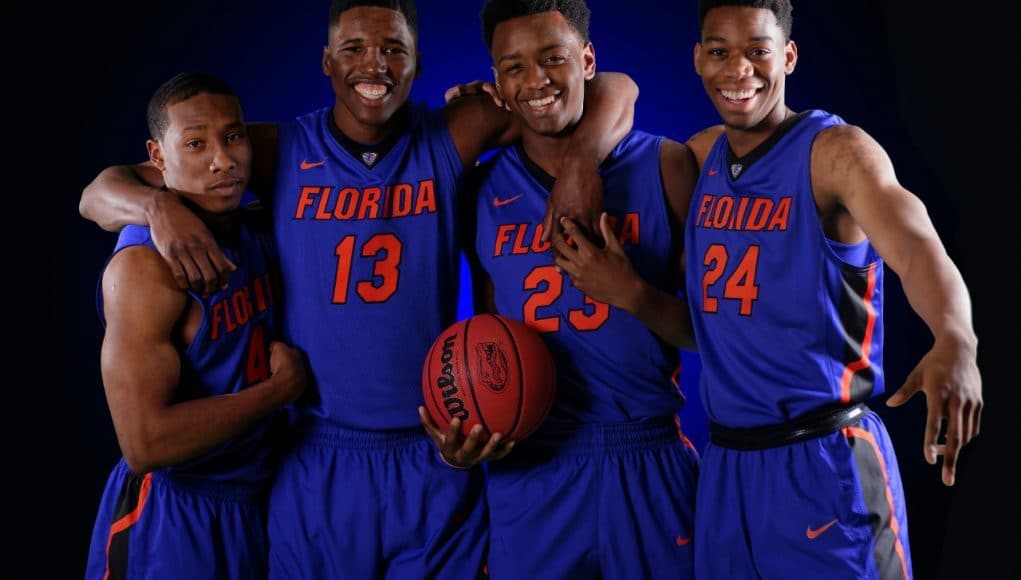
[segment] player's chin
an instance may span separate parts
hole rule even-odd
[[[215,214],[220,214],[235,210],[239,207],[242,195],[240,191],[237,193],[233,193],[221,195],[211,196],[204,200],[203,206],[205,210]]]

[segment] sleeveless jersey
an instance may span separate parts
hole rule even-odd
[[[320,109],[279,127],[277,180],[272,204],[283,279],[286,339],[305,352],[310,364],[313,396],[307,398],[303,411],[325,424],[364,430],[390,430],[421,426],[416,409],[422,403],[421,372],[427,351],[440,332],[454,321],[457,306],[459,251],[455,228],[455,184],[464,171],[441,110],[429,111],[423,106],[410,105],[410,129],[396,141],[392,149],[369,168],[338,143],[329,128],[331,108]]]
[[[181,371],[176,400],[187,400],[234,393],[269,377],[269,343],[280,335],[279,283],[276,250],[266,226],[247,223],[240,227],[240,242],[236,248],[221,246],[224,252],[238,269],[229,275],[228,287],[204,297],[189,290],[188,295],[201,307],[202,319],[191,344],[180,351]],[[199,484],[216,483],[262,486],[269,479],[276,431],[272,417],[254,424],[242,434],[202,455],[157,471],[175,480]],[[145,246],[156,250],[148,227],[129,225],[121,231],[113,254],[131,246]],[[99,312],[102,318],[102,289],[98,293]]]
[[[810,158],[813,142],[820,132],[844,120],[822,111],[808,111],[760,157],[746,167],[728,167],[728,145],[725,133],[716,141],[705,162],[693,196],[686,227],[686,287],[702,364],[700,392],[710,420],[730,428],[748,428],[784,422],[822,406],[860,402],[882,392],[882,306],[883,262],[867,240],[850,246],[826,239],[820,223],[811,185]]]
[[[631,314],[589,298],[572,286],[569,276],[554,269],[549,243],[541,243],[541,226],[549,191],[530,170],[521,146],[508,148],[480,168],[477,202],[477,231],[475,249],[479,262],[494,284],[496,306],[499,313],[522,321],[541,334],[557,365],[558,391],[550,419],[581,422],[617,422],[673,414],[683,406],[683,398],[672,379],[679,366],[679,351],[660,339]],[[606,211],[616,220],[614,229],[636,271],[650,283],[668,292],[677,292],[679,281],[668,273],[677,258],[673,250],[670,222],[660,175],[659,154],[662,138],[635,131],[623,140],[599,170],[605,186],[604,201]]]

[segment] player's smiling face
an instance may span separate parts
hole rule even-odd
[[[156,167],[162,171],[167,186],[182,193],[203,209],[213,213],[222,213],[236,208],[249,179],[252,150],[243,122],[238,100],[234,96],[206,93],[199,94],[166,107],[167,127],[161,139],[147,141],[150,157]]]
[[[711,100],[728,128],[745,130],[775,126],[784,120],[786,110],[784,99],[785,79],[794,69],[797,58],[797,49],[793,42],[786,40],[784,32],[771,10],[746,7],[724,6],[710,9],[703,22],[701,42],[695,46],[695,67]]]
[[[499,23],[494,30],[491,49],[497,86],[503,98],[513,111],[521,116],[531,130],[542,135],[555,135],[579,122],[583,112],[584,83],[595,75],[595,58],[592,43],[585,43],[559,12],[551,11],[512,19]]]
[[[357,7],[342,12],[336,24],[330,27],[329,43],[324,49],[322,65],[323,72],[330,77],[336,96],[335,118],[340,128],[348,137],[361,142],[377,141],[386,136],[386,126],[394,114],[408,99],[416,71],[416,51],[414,38],[403,15],[395,10],[377,7]]]

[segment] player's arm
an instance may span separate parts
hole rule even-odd
[[[177,193],[166,188],[161,172],[150,161],[134,165],[113,166],[103,170],[83,191],[79,207],[81,215],[108,231],[118,231],[128,224],[147,225],[151,228],[154,243],[166,262],[180,288],[191,288],[199,292],[210,293],[225,285],[229,274],[235,267],[225,255],[206,226],[183,202]],[[272,124],[248,124],[246,129],[253,146],[253,163],[250,189],[267,201],[274,184],[278,127]]]
[[[181,372],[180,359],[174,338],[191,300],[187,293],[178,288],[161,258],[148,248],[132,247],[121,251],[111,260],[103,277],[102,288],[107,326],[102,346],[101,367],[105,390],[119,444],[129,467],[136,473],[143,473],[181,462],[207,451],[237,435],[254,422],[283,405],[296,399],[304,389],[305,379],[304,363],[300,352],[281,343],[273,343],[270,352],[270,377],[238,393],[178,402],[177,390]]]
[[[937,455],[944,455],[942,478],[945,485],[953,485],[958,451],[978,433],[982,406],[981,379],[976,360],[977,340],[972,324],[969,292],[960,273],[947,254],[921,201],[899,183],[888,155],[879,144],[858,127],[840,126],[823,131],[813,147],[811,165],[812,183],[817,203],[825,216],[845,208],[889,266],[898,276],[911,306],[927,325],[934,336],[934,345],[914,369],[903,386],[889,398],[888,404],[898,406],[920,390],[925,394],[928,406],[923,452],[929,463],[935,464]],[[947,420],[946,445],[936,444],[943,418]]]
[[[602,207],[602,184],[597,168],[632,129],[635,103],[638,97],[638,87],[630,77],[622,73],[597,73],[586,85],[584,115],[570,138],[570,145],[561,165],[544,222],[544,240],[559,230],[559,217],[568,216],[580,219],[588,231],[597,231],[598,216]],[[469,168],[482,153],[495,147],[511,143],[520,137],[519,121],[508,111],[497,106],[488,94],[476,94],[455,99],[447,105],[446,116],[453,140],[463,163]]]
[[[669,293],[649,283],[637,273],[610,227],[608,216],[604,212],[600,225],[606,244],[602,249],[584,235],[571,220],[565,219],[565,231],[574,238],[577,248],[572,247],[564,240],[554,240],[560,247],[555,263],[570,275],[572,284],[591,298],[617,307],[633,315],[647,327],[672,345],[695,350],[694,334],[687,302],[675,293]],[[678,261],[674,276],[681,281],[680,260],[683,239],[682,230],[692,192],[697,176],[694,158],[687,146],[665,139],[660,152],[661,177],[670,209],[675,251]]]
[[[199,292],[210,293],[226,284],[227,276],[236,268],[221,250],[207,227],[183,202],[177,193],[166,188],[162,174],[150,161],[134,165],[112,166],[102,171],[83,191],[79,209],[83,217],[95,222],[107,231],[118,231],[128,224],[150,225],[154,242],[170,269],[179,288],[192,288]]]

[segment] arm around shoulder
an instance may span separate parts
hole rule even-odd
[[[161,188],[164,184],[162,174],[149,161],[135,165],[122,165],[109,167],[100,172],[83,190],[79,206],[80,213],[84,218],[94,222],[106,231],[117,232],[127,224],[147,225],[154,206],[160,202],[162,197],[168,194]]]

